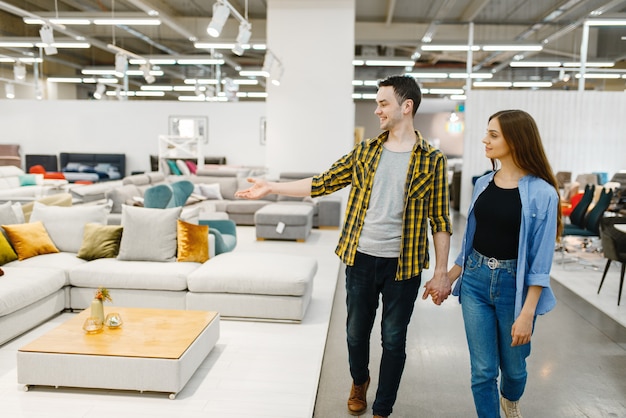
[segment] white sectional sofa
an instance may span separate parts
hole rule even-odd
[[[0,345],[65,310],[80,310],[88,307],[98,287],[103,286],[110,290],[114,306],[148,307],[153,308],[214,310],[221,311],[221,316],[265,320],[299,321],[303,318],[310,300],[317,263],[314,258],[270,253],[260,258],[252,254],[237,251],[214,256],[209,249],[214,245],[213,236],[196,226],[181,228],[179,220],[181,208],[151,209],[124,206],[120,226],[106,225],[108,209],[105,205],[83,205],[68,207],[54,207],[35,203],[29,223],[10,223],[12,210],[9,204],[0,205],[0,216],[8,238],[0,243],[4,275],[0,276]],[[119,248],[113,257],[107,252],[121,227],[121,238],[117,235]],[[199,249],[208,247],[209,260],[202,262],[194,255]],[[17,256],[33,255],[23,259],[12,260],[6,243],[15,247]],[[33,230],[40,231],[44,227],[42,237],[34,235]],[[198,238],[198,232],[206,234],[206,240]],[[189,236],[183,234],[184,228],[190,228]],[[49,240],[57,251],[50,251]]]
[[[61,187],[68,182],[64,180],[44,180],[43,175],[29,174],[25,173],[21,168],[10,165],[8,166],[0,166],[0,202],[13,201],[32,201],[45,195],[62,192]]]

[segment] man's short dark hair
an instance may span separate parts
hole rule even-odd
[[[405,75],[393,75],[379,81],[378,87],[387,86],[393,87],[395,95],[399,104],[403,103],[405,100],[409,99],[413,101],[413,115],[414,117],[421,102],[421,90],[415,78]]]

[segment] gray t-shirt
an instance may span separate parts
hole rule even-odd
[[[364,223],[357,248],[359,252],[373,256],[390,258],[399,257],[400,253],[406,179],[408,166],[412,151],[402,152],[396,152],[390,151],[383,147],[381,158],[375,174],[370,202],[364,219]]]

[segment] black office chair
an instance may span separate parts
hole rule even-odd
[[[571,224],[565,225],[563,235],[574,235],[588,237],[599,237],[599,230],[600,222],[603,217],[605,212],[611,203],[613,192],[612,190],[608,190],[603,188],[597,202],[584,218],[582,226]]]
[[[562,237],[573,236],[584,237],[580,246],[580,251],[589,251],[591,238],[599,237],[599,225],[612,200],[612,190],[608,190],[603,188],[596,204],[585,216],[581,226],[573,224],[565,224],[563,230]],[[573,251],[566,247],[564,242],[561,246],[561,264],[565,264],[565,252]],[[575,207],[575,211],[580,204]],[[587,194],[587,187],[585,192]],[[570,218],[574,212],[573,210]],[[579,257],[575,257],[577,260]]]
[[[615,228],[615,224],[626,224],[626,217],[608,217],[601,220],[600,225],[600,234],[604,255],[607,261],[604,271],[597,293],[599,294],[612,261],[616,261],[621,263],[621,270],[617,304],[620,305],[626,267],[626,233],[620,231]]]
[[[593,199],[595,191],[595,186],[590,184],[585,186],[583,195],[580,201],[576,205],[572,211],[569,216],[570,224],[565,224],[563,228],[572,227],[584,228],[585,215],[587,214],[587,211]]]

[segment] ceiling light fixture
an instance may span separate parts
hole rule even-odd
[[[365,60],[365,66],[392,66],[409,67],[413,67],[415,63],[411,60]]]
[[[15,97],[15,89],[14,84],[10,83],[6,83],[5,86],[5,94],[7,99],[14,99]]]
[[[20,62],[17,62],[14,66],[13,71],[14,69],[14,78],[19,81],[24,80],[26,77],[26,69],[24,65]]]
[[[218,38],[230,14],[230,10],[226,2],[222,0],[218,0],[213,6],[213,13],[212,18],[207,28],[207,32],[209,36]]]
[[[508,52],[513,51],[541,51],[543,48],[543,46],[538,44],[512,44],[506,45],[483,45],[481,50],[485,51]]]
[[[239,30],[238,35],[236,39],[236,43],[232,49],[233,53],[239,56],[243,55],[244,50],[248,43],[250,39],[251,35],[251,25],[247,22],[241,22],[239,26]]]
[[[559,67],[562,63],[558,61],[513,61],[509,63],[509,67]]]
[[[53,31],[52,27],[47,24],[44,24],[39,31],[41,39],[44,45],[44,50],[47,55],[53,55],[57,54],[57,47],[53,46],[54,42]]]
[[[131,25],[135,26],[139,25],[148,26],[157,26],[161,24],[161,19],[147,18],[99,18],[93,20],[93,25]]]
[[[420,47],[422,51],[448,51],[465,52],[470,50],[470,45],[454,44],[429,44],[427,45],[421,45]],[[481,46],[476,45],[472,45],[471,48],[472,51],[479,51]]]
[[[99,100],[102,98],[103,93],[105,93],[106,88],[107,87],[103,84],[98,83],[95,91],[93,94],[94,99]]]
[[[155,82],[155,77],[151,73],[151,65],[147,63],[145,64],[140,65],[140,70],[142,71],[145,81],[149,84],[151,84]]]
[[[117,76],[122,77],[123,77],[127,69],[128,62],[125,54],[118,52],[115,56],[115,72]]]

